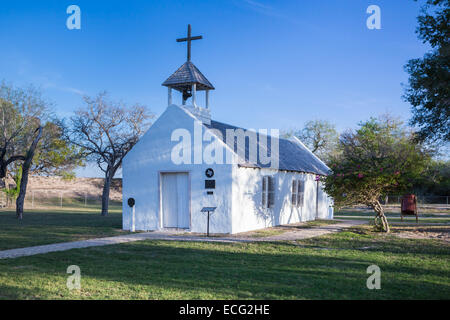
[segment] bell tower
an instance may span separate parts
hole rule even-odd
[[[202,36],[191,36],[191,26],[189,23],[188,28],[188,33],[186,38],[182,38],[175,40],[178,42],[187,42],[187,61],[172,74],[162,85],[168,87],[168,105],[173,104],[172,89],[181,93],[181,103],[183,107],[208,124],[210,123],[209,96],[209,91],[215,89],[211,83],[207,79],[191,61],[191,42],[194,40],[198,40],[202,39]],[[205,106],[203,107],[198,106],[197,101],[197,93],[200,91],[205,91]],[[187,104],[188,99],[191,99],[191,105]]]

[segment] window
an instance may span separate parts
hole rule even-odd
[[[305,183],[306,182],[302,180],[298,180],[298,193],[297,206],[302,207],[303,207],[304,201]]]
[[[273,207],[274,203],[275,190],[274,185],[274,178],[270,176],[264,176],[262,182],[262,206],[265,208],[269,208]]]
[[[304,202],[304,198],[305,182],[302,180],[293,180],[292,183],[292,194],[291,201],[293,206],[302,207],[303,207]]]
[[[292,183],[292,195],[291,202],[292,200],[292,205],[295,206],[297,205],[298,192],[297,185],[297,180],[293,180]]]

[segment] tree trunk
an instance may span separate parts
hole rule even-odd
[[[0,165],[0,179],[4,180],[5,179],[6,179],[7,168],[6,163],[7,162],[2,161]]]
[[[370,205],[374,210],[376,212],[375,221],[375,227],[380,231],[388,233],[390,230],[389,224],[386,217],[384,213],[384,210],[382,206],[378,200],[376,201]]]
[[[42,127],[40,126],[36,131],[38,132],[29,149],[25,158],[25,160],[22,166],[22,174],[20,188],[18,197],[16,201],[16,217],[21,220],[23,217],[24,204],[28,179],[29,171],[31,166],[35,151],[40,140],[42,135]]]
[[[2,191],[2,189],[5,190],[7,189],[6,182],[6,178],[2,178],[0,174],[0,193],[3,192],[4,192],[5,198],[5,206],[8,207],[8,193],[7,195],[6,191]]]
[[[102,210],[101,214],[102,216],[106,216],[108,215],[109,205],[109,201],[110,187],[112,179],[114,174],[111,169],[108,168],[105,174],[105,178],[102,196]]]
[[[20,189],[19,194],[16,200],[16,216],[20,221],[23,218],[24,204],[26,193],[26,191],[28,180],[29,166],[27,169],[25,166],[25,162],[22,169],[22,175]]]

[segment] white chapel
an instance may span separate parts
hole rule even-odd
[[[188,49],[187,61],[161,85],[168,87],[168,105],[166,109],[123,160],[123,229],[135,231],[182,229],[191,232],[223,234],[231,234],[274,226],[318,219],[333,219],[332,200],[324,191],[318,178],[331,170],[297,138],[284,139],[263,130],[248,130],[211,119],[210,92],[216,89],[191,61],[191,41],[201,39],[201,35],[192,38],[189,24],[188,36],[177,41],[186,41]],[[181,94],[181,105],[175,104],[176,92]],[[204,208],[211,210],[208,222]],[[200,101],[198,92],[204,93],[204,100]]]

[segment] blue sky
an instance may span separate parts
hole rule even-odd
[[[93,95],[106,89],[114,99],[145,104],[158,116],[167,106],[167,90],[160,84],[186,60],[186,46],[174,40],[185,35],[188,22],[192,25],[193,35],[203,35],[204,39],[192,42],[192,60],[216,88],[209,98],[213,119],[243,127],[288,129],[302,126],[307,120],[324,119],[334,122],[339,130],[354,127],[359,121],[388,112],[407,120],[410,116],[410,106],[402,100],[402,83],[408,82],[403,66],[409,59],[422,56],[429,48],[419,41],[415,33],[416,19],[423,1],[299,0],[269,1],[265,0],[143,1],[134,0],[120,1],[47,0],[33,1],[14,0],[1,2],[0,17],[0,77],[17,85],[35,84],[42,88],[46,96],[55,103],[55,111],[61,116],[68,116],[83,104],[80,97],[84,94]],[[73,3],[81,8],[81,30],[67,30],[67,7]],[[381,30],[370,30],[366,27],[367,7],[373,4],[381,8]],[[78,173],[83,176],[96,175],[96,170],[88,169]]]

